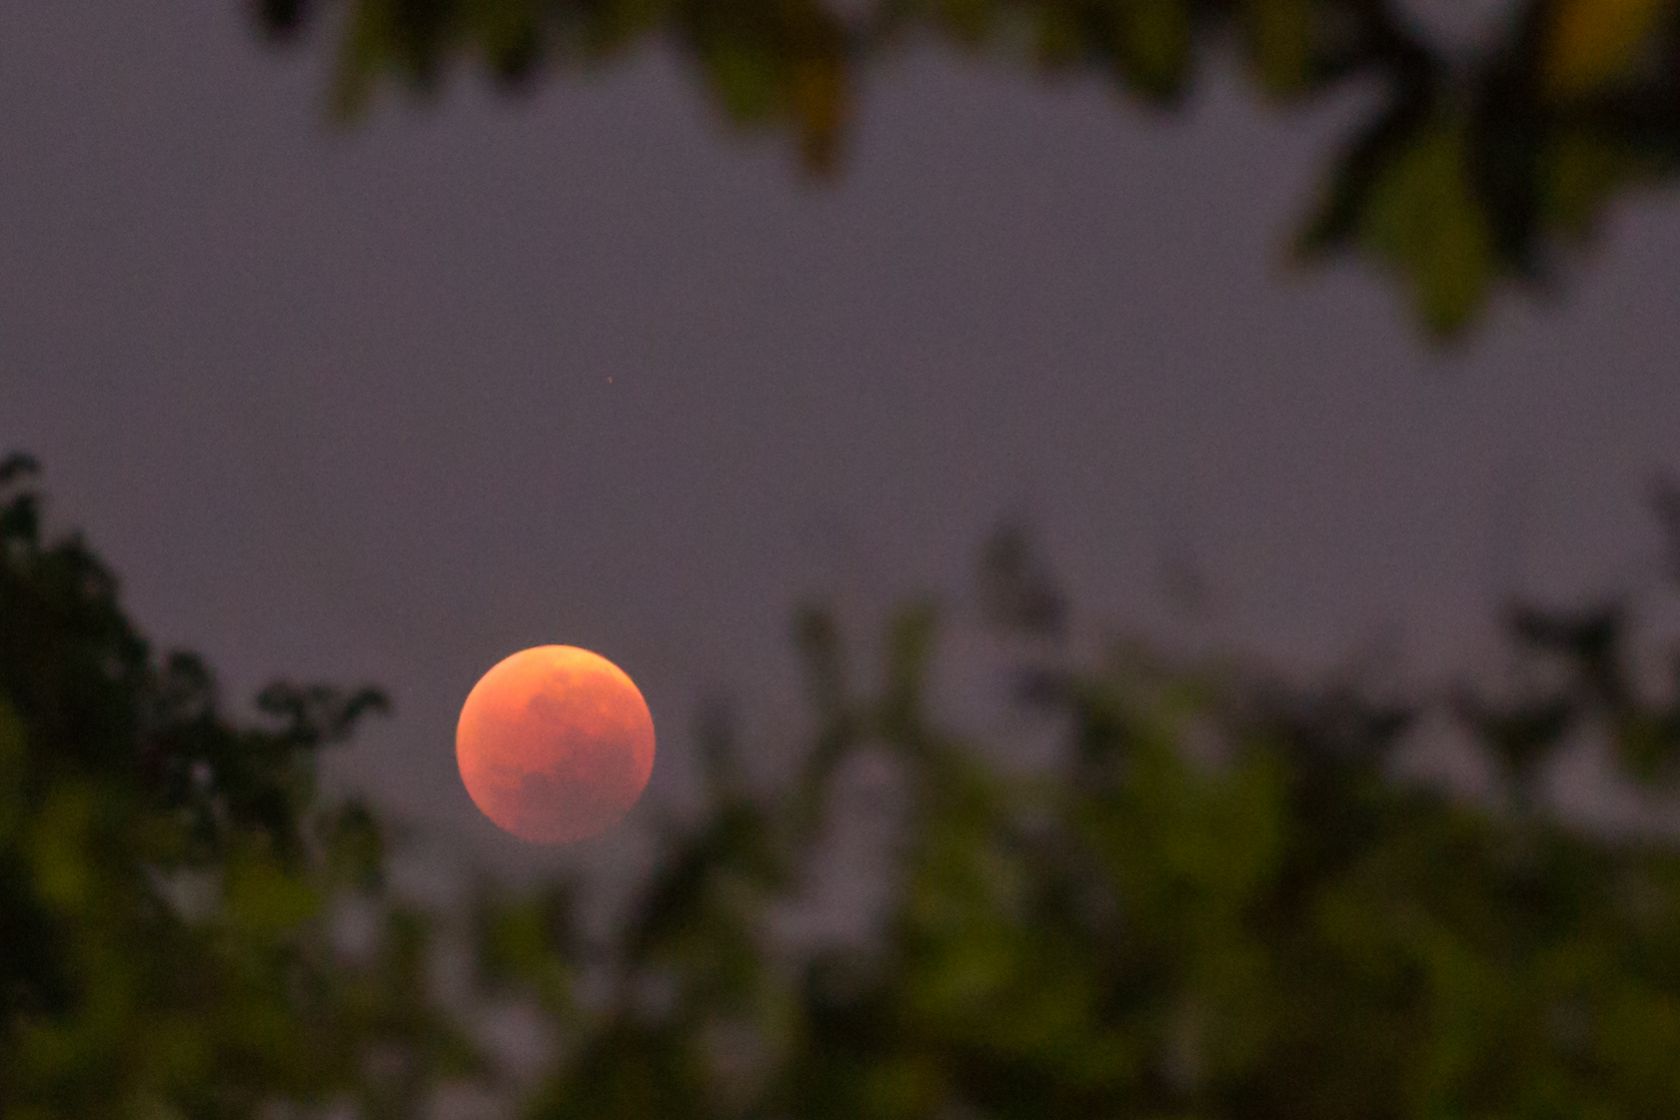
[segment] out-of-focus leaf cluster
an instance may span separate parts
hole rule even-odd
[[[209,668],[191,655],[155,656],[119,610],[115,578],[78,539],[45,537],[29,460],[15,456],[0,464],[0,1114],[10,1119],[300,1116],[351,1104],[367,1117],[412,1116],[438,1079],[468,1073],[477,1057],[428,993],[428,919],[383,895],[384,835],[367,806],[325,799],[315,785],[316,754],[383,700],[376,693],[276,686],[263,693],[256,722],[237,722],[223,711]],[[338,932],[357,906],[371,915],[372,930],[350,948]]]
[[[384,834],[368,807],[326,799],[314,783],[316,756],[372,705],[372,695],[294,686],[267,691],[255,723],[229,720],[202,663],[152,654],[117,608],[114,579],[77,539],[45,540],[26,462],[12,459],[0,475],[0,1116],[39,1120],[78,1117],[426,1116],[439,1085],[462,1077],[507,1094],[496,1113],[536,1120],[1011,1120],[1131,1116],[1160,1120],[1657,1118],[1680,1114],[1680,848],[1634,829],[1591,829],[1551,808],[1543,780],[1565,751],[1594,745],[1655,794],[1680,776],[1680,660],[1655,666],[1626,603],[1581,610],[1511,610],[1512,668],[1421,699],[1366,677],[1289,684],[1226,664],[1180,663],[1128,643],[1091,655],[1052,575],[1022,533],[1002,533],[987,550],[980,597],[994,637],[1018,650],[1017,705],[1057,747],[1028,767],[946,724],[935,709],[943,612],[930,602],[899,609],[866,659],[827,610],[802,611],[794,629],[809,688],[810,735],[789,773],[755,769],[724,710],[708,711],[695,740],[699,802],[656,818],[654,861],[625,906],[603,911],[579,881],[522,889],[479,883],[465,933],[474,984],[445,1007],[431,985],[439,920],[383,889]],[[1486,764],[1494,786],[1475,798],[1402,774],[1401,755],[1416,737],[1455,731]],[[533,1082],[487,1058],[465,1025],[522,1005],[546,1028]],[[880,885],[845,930],[798,923],[836,882]],[[870,793],[877,847],[836,842],[860,818],[848,780],[862,770],[891,776]],[[360,936],[340,937],[345,913],[359,914]]]
[[[341,113],[356,113],[386,79],[429,90],[460,62],[521,88],[543,72],[588,69],[655,41],[674,47],[690,64],[707,94],[738,125],[791,135],[806,166],[820,172],[834,167],[867,68],[902,43],[933,41],[1040,73],[1090,72],[1153,105],[1174,106],[1185,96],[1199,62],[1231,45],[1263,96],[1292,104],[1331,97],[1354,85],[1375,93],[1365,119],[1328,173],[1323,195],[1300,240],[1308,254],[1357,251],[1393,273],[1431,331],[1452,335],[1474,319],[1502,281],[1544,287],[1595,230],[1611,200],[1635,185],[1671,179],[1680,153],[1680,5],[1673,0],[1518,0],[1474,46],[1429,30],[1398,0],[701,0],[265,0],[260,9],[267,29],[287,34],[322,16],[342,30],[335,99]]]
[[[812,609],[796,627],[814,698],[812,736],[797,776],[751,791],[734,763],[697,812],[669,824],[658,865],[613,936],[585,951],[569,932],[576,917],[555,912],[523,961],[537,992],[571,960],[588,960],[612,980],[593,996],[559,1003],[548,1075],[523,1114],[535,1120],[796,1117],[877,1120],[1134,1116],[1163,1120],[1490,1117],[1661,1117],[1679,1109],[1680,852],[1663,839],[1588,829],[1548,809],[1536,783],[1562,750],[1597,741],[1623,763],[1631,782],[1663,782],[1680,756],[1680,677],[1658,687],[1642,674],[1625,611],[1514,609],[1509,625],[1520,671],[1434,699],[1398,700],[1373,680],[1288,685],[1232,669],[1173,664],[1126,646],[1090,664],[1045,638],[1066,631],[1061,596],[1022,536],[1006,533],[989,551],[984,593],[995,617],[1025,637],[1021,700],[1062,742],[1055,763],[1026,770],[939,724],[927,705],[940,629],[935,610],[916,605],[888,622],[879,684],[862,685],[836,619]],[[809,904],[841,806],[838,776],[863,755],[895,772],[902,809],[878,864],[849,872],[892,885],[866,936],[783,937],[776,917]],[[1407,738],[1451,728],[1486,760],[1496,786],[1483,800],[1396,772]],[[724,735],[707,756],[736,756]]]

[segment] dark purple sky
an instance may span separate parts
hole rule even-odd
[[[549,640],[597,648],[637,677],[663,730],[656,795],[677,786],[695,697],[723,686],[741,695],[768,735],[791,708],[788,613],[805,594],[837,592],[860,623],[903,592],[960,590],[987,529],[1011,511],[1030,516],[1090,616],[1296,661],[1341,656],[1387,634],[1424,670],[1474,657],[1499,586],[1572,592],[1621,580],[1653,544],[1641,503],[1651,474],[1680,467],[1680,208],[1661,196],[1620,208],[1585,272],[1552,307],[1506,302],[1471,346],[1450,360],[1429,351],[1389,289],[1353,269],[1288,271],[1281,250],[1353,105],[1313,117],[1270,115],[1217,75],[1179,118],[1156,118],[1085,82],[1050,85],[913,52],[872,75],[844,178],[829,187],[805,183],[782,148],[728,134],[672,60],[654,53],[599,77],[507,103],[467,80],[429,110],[389,100],[358,130],[323,127],[324,49],[275,53],[260,46],[239,5],[63,2],[0,9],[0,444],[40,455],[60,523],[79,523],[124,577],[129,606],[159,641],[203,650],[240,698],[272,674],[377,680],[393,690],[399,711],[339,765],[448,844],[512,866],[579,856],[521,853],[477,818],[454,776],[452,720],[471,682],[503,653]],[[1206,618],[1175,621],[1161,589],[1164,560],[1193,553],[1216,593]],[[1516,529],[1522,554],[1502,555],[1492,541]]]

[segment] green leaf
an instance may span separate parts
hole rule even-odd
[[[1450,336],[1462,330],[1484,306],[1500,266],[1493,230],[1470,168],[1470,129],[1463,115],[1402,103],[1368,131],[1345,156],[1323,205],[1301,239],[1304,250],[1319,251],[1357,246],[1386,264],[1409,287],[1417,313],[1437,335]]]
[[[1468,164],[1467,133],[1461,121],[1440,120],[1421,132],[1379,179],[1369,201],[1361,240],[1398,269],[1410,284],[1419,313],[1434,330],[1447,335],[1457,332],[1483,307],[1497,268],[1491,228],[1475,190]]]
[[[1112,7],[1112,18],[1117,21],[1117,59],[1121,72],[1129,84],[1141,92],[1157,99],[1167,99],[1179,94],[1187,84],[1192,50],[1193,18],[1189,0],[1128,0]]]
[[[1244,25],[1250,61],[1260,85],[1269,94],[1280,97],[1295,95],[1308,88],[1312,74],[1314,41],[1322,14],[1315,0],[1247,0],[1243,7]]]
[[[226,870],[223,888],[224,903],[229,920],[245,931],[262,935],[287,932],[314,916],[318,911],[321,900],[318,891],[297,874],[288,871],[273,859],[254,849],[247,849],[233,856]]]

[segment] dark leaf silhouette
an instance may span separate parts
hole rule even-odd
[[[908,0],[835,6],[802,0],[689,0],[653,5],[620,0],[562,3],[496,0],[261,0],[262,26],[284,35],[312,23],[332,24],[342,35],[333,101],[341,114],[359,114],[388,81],[430,93],[458,61],[483,70],[508,88],[527,89],[545,73],[583,71],[652,41],[677,49],[723,117],[740,127],[787,134],[807,169],[826,173],[837,166],[862,80],[901,44],[934,42],[1014,63],[1030,72],[1091,72],[1152,105],[1174,107],[1229,43],[1239,44],[1247,71],[1264,95],[1293,103],[1337,97],[1355,85],[1368,92],[1368,116],[1329,173],[1322,202],[1301,241],[1309,250],[1363,253],[1394,275],[1428,328],[1449,337],[1472,324],[1502,283],[1546,289],[1613,200],[1639,184],[1672,179],[1680,167],[1680,49],[1675,0],[1520,0],[1498,26],[1502,33],[1472,51],[1433,34],[1399,0]]]
[[[3,515],[37,499],[17,470],[0,494],[0,1113],[31,1117],[427,1116],[447,1084],[475,1085],[498,1115],[622,1120],[633,1117],[1037,1120],[1097,1116],[1343,1120],[1351,1116],[1670,1116],[1680,1104],[1672,1053],[1680,1043],[1680,853],[1660,837],[1597,832],[1554,813],[1534,777],[1591,732],[1649,793],[1680,777],[1680,693],[1650,689],[1623,605],[1511,612],[1511,649],[1545,670],[1532,680],[1466,679],[1439,700],[1356,674],[1285,684],[1251,667],[1180,662],[1133,642],[1058,662],[1025,710],[1059,741],[1057,756],[1031,767],[944,724],[936,713],[937,612],[915,602],[888,617],[877,672],[846,673],[859,659],[828,612],[803,612],[795,636],[809,672],[814,739],[790,781],[755,780],[741,755],[758,748],[716,707],[697,730],[703,772],[698,804],[665,817],[626,905],[603,913],[586,880],[562,875],[521,887],[475,879],[466,906],[428,910],[394,890],[385,872],[395,834],[366,803],[328,798],[314,779],[320,757],[376,705],[372,693],[276,685],[249,724],[229,716],[209,664],[188,654],[154,654],[118,609],[113,576],[75,538],[43,539],[38,519]],[[1398,776],[1396,753],[1450,715],[1510,780],[1522,812]],[[883,844],[867,857],[826,847],[842,761],[866,745],[895,771],[903,796]],[[475,1031],[515,1005],[537,1017],[532,1069],[515,1078]],[[849,896],[847,932],[791,927],[835,861],[870,901]],[[1037,587],[1055,584],[1025,539],[1008,544],[1001,569]],[[445,1002],[431,979],[446,964],[466,979]],[[996,624],[1019,637],[1019,614],[1004,609]]]

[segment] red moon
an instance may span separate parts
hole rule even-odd
[[[629,676],[607,659],[581,648],[551,644],[514,653],[491,668],[472,689],[463,706],[456,732],[457,761],[464,784],[475,805],[500,828],[531,843],[563,843],[597,836],[618,822],[639,798],[651,774],[655,750],[654,726],[646,701]]]

